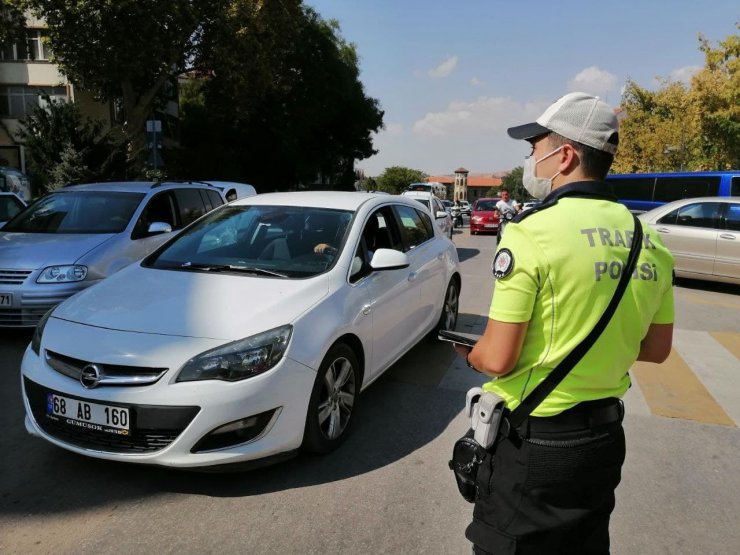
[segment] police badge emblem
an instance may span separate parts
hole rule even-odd
[[[514,260],[513,255],[509,249],[503,248],[498,251],[492,263],[492,271],[495,278],[500,279],[505,277],[512,271],[514,264]]]

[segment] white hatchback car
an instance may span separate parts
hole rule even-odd
[[[22,381],[27,431],[63,448],[88,456],[121,461],[183,467],[198,467],[237,463],[254,467],[293,454],[301,447],[314,452],[329,452],[345,438],[351,426],[356,396],[423,337],[437,329],[455,327],[461,281],[456,247],[440,233],[422,205],[400,196],[333,192],[269,193],[233,202],[203,217],[142,261],[132,265],[62,303],[42,319],[22,360]]]

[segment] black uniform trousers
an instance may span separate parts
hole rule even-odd
[[[611,398],[583,403],[554,417],[530,417],[498,444],[493,455],[488,455],[479,470],[473,522],[466,529],[466,536],[474,545],[474,553],[500,555],[527,554],[609,554],[609,519],[615,504],[614,492],[621,479],[621,469],[625,456],[625,441],[622,426],[623,406],[620,400]]]

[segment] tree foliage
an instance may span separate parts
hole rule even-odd
[[[125,153],[117,147],[103,131],[103,123],[82,116],[76,104],[51,102],[47,96],[45,106],[36,106],[22,123],[19,132],[19,138],[26,146],[28,153],[28,164],[31,172],[36,178],[36,185],[42,192],[69,183],[82,182],[90,180],[106,180],[122,177],[125,165]]]
[[[342,39],[337,23],[324,21],[316,12],[297,1],[286,1],[281,5],[265,1],[262,11],[245,13],[227,23],[230,30],[211,44],[215,56],[207,63],[211,69],[208,77],[182,86],[182,149],[178,154],[179,173],[197,177],[218,176],[225,178],[246,180],[265,190],[284,189],[299,183],[312,184],[323,175],[338,178],[335,188],[352,188],[355,180],[353,162],[375,154],[370,135],[382,126],[382,113],[376,100],[367,96],[359,79],[358,59],[355,47]]]
[[[22,41],[26,39],[25,18],[19,0],[0,0],[0,44],[11,43]]]
[[[146,141],[143,123],[170,99],[176,99],[178,76],[187,75],[197,82],[183,86],[180,138],[183,149],[168,154],[173,162],[167,171],[171,176],[246,180],[267,188],[286,188],[299,182],[312,183],[321,175],[341,176],[350,187],[354,180],[353,161],[375,154],[370,135],[382,126],[382,113],[376,100],[366,96],[359,78],[358,57],[354,46],[343,39],[336,22],[326,21],[299,0],[184,0],[174,3],[149,0],[0,0],[18,3],[46,21],[53,60],[76,87],[92,92],[100,101],[121,100],[125,117],[123,126],[114,125],[110,137],[118,137],[127,150],[132,175],[145,175]]]
[[[501,189],[496,189],[500,195],[500,190],[504,188],[508,189],[512,198],[519,202],[523,202],[530,198],[531,196],[526,190],[523,185],[523,166],[518,166],[510,171],[507,175],[502,178],[502,184]]]
[[[422,171],[400,166],[394,166],[385,169],[383,173],[376,178],[377,186],[377,190],[384,191],[393,194],[399,194],[412,183],[424,182],[427,175]]]
[[[198,56],[203,32],[210,22],[214,11],[222,7],[218,0],[183,0],[176,2],[161,2],[157,0],[44,0],[21,0],[22,5],[46,22],[54,62],[73,84],[84,90],[91,91],[100,101],[122,98],[126,120],[121,130],[128,147],[130,162],[137,168],[142,169],[145,141],[144,124],[165,89]]]
[[[714,48],[704,37],[700,36],[700,48],[705,56],[705,67],[693,76],[690,86],[666,79],[655,92],[644,88],[632,81],[627,82],[621,107],[627,114],[620,126],[620,146],[612,168],[614,172],[626,173],[656,171],[679,171],[718,170],[740,168],[740,36],[732,35]]]

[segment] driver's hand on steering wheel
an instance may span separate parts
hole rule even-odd
[[[319,254],[330,254],[335,253],[337,249],[325,243],[318,243],[314,248],[314,253]]]

